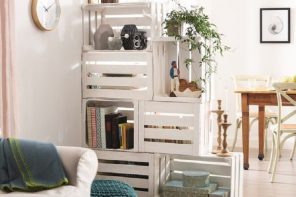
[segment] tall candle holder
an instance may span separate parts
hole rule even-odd
[[[231,124],[227,122],[227,116],[228,118],[227,114],[225,114],[223,115],[224,121],[219,124],[223,127],[224,132],[223,133],[223,147],[221,151],[222,152],[217,153],[217,156],[224,157],[230,157],[232,155],[229,151],[227,147],[227,129]]]
[[[222,144],[221,134],[221,130],[222,126],[220,124],[222,121],[222,115],[224,112],[225,111],[221,109],[221,102],[222,102],[221,100],[217,100],[218,104],[218,110],[213,110],[210,112],[215,113],[217,114],[217,118],[218,132],[217,131],[218,136],[217,139],[218,145],[215,151],[214,149],[212,152],[214,154],[221,152],[222,148],[221,142]]]

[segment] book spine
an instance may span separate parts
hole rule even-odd
[[[87,131],[87,137],[86,135],[87,139],[86,140],[88,147],[92,147],[92,139],[91,135],[92,137],[91,130],[92,132],[91,119],[91,107],[87,107],[86,117],[87,125],[87,129],[86,127]]]
[[[132,127],[130,128],[128,128],[127,131],[127,149],[133,149],[134,147],[134,128]]]
[[[114,118],[112,121],[112,148],[116,149],[119,148],[120,148],[119,143],[119,134],[118,129],[119,131],[118,125],[118,121],[115,121],[118,119]]]
[[[112,148],[112,119],[110,115],[105,115],[105,133],[106,139],[105,137],[106,141],[106,148]]]
[[[96,110],[96,127],[97,133],[96,131],[97,146],[95,147],[99,148],[102,148],[101,131],[102,133],[101,128],[101,108],[97,107]]]
[[[97,108],[93,107],[91,109],[91,130],[92,144],[92,148],[96,148],[97,146],[97,142],[96,131],[97,133],[96,126],[96,109]]]

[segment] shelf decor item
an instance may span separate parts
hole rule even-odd
[[[217,131],[218,136],[217,139],[218,145],[215,151],[214,149],[212,152],[214,154],[221,152],[222,148],[222,144],[221,146],[222,140],[221,132],[222,130],[222,125],[220,124],[222,120],[222,115],[224,112],[225,111],[221,109],[221,105],[222,101],[220,100],[216,101],[218,102],[218,110],[213,110],[210,112],[215,113],[217,114],[217,118],[218,132]]]
[[[132,24],[127,24],[126,26],[125,24],[121,32],[121,34],[122,44],[125,50],[142,50],[146,48],[147,46],[147,39],[146,32],[144,31],[138,31],[136,25]]]
[[[113,37],[108,37],[108,49],[111,50],[120,50],[122,46],[122,41],[120,37],[115,37],[115,36]]]
[[[223,127],[224,132],[223,133],[223,146],[222,150],[218,153],[217,152],[217,156],[224,157],[230,157],[232,156],[231,151],[230,153],[227,147],[228,143],[227,145],[227,130],[230,125],[231,127],[231,124],[227,122],[227,118],[228,116],[229,115],[225,114],[223,115],[224,121],[219,124]]]
[[[221,34],[216,30],[216,26],[210,21],[208,16],[204,12],[204,8],[200,7],[190,10],[184,7],[177,3],[178,9],[173,10],[167,14],[165,19],[163,22],[165,33],[165,35],[174,36],[176,40],[187,44],[188,50],[192,52],[196,50],[201,54],[200,66],[205,66],[205,76],[201,76],[200,79],[196,79],[196,81],[201,81],[203,84],[203,89],[205,88],[206,84],[210,77],[212,73],[216,72],[215,56],[219,53],[223,56],[223,52],[229,50],[229,47],[223,44],[222,43]],[[184,62],[187,68],[191,67],[193,60],[190,56]],[[181,27],[183,29],[181,32]]]
[[[260,43],[290,43],[290,8],[261,8],[260,11]]]
[[[108,38],[110,37],[114,37],[114,34],[112,28],[109,24],[101,24],[97,30],[96,31],[94,35],[95,49],[98,50],[108,50]]]

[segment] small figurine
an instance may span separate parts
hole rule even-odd
[[[171,92],[178,91],[179,87],[179,76],[180,72],[178,68],[177,67],[176,61],[172,61],[171,64],[170,72],[171,84]]]

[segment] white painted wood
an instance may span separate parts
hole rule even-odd
[[[150,156],[150,154],[146,153],[133,153],[129,152],[111,151],[97,151],[96,154],[97,152],[98,159],[109,160],[117,160],[121,159],[124,161],[142,162],[149,162]]]
[[[118,74],[146,74],[148,73],[148,69],[147,66],[137,65],[119,65],[121,66],[115,65],[100,65],[100,66],[93,64],[89,64],[86,66],[87,71],[85,72],[94,73],[100,72],[99,73],[111,74],[115,72]]]
[[[154,196],[154,189],[158,184],[156,179],[155,172],[159,174],[159,164],[158,160],[154,154],[144,153],[136,153],[117,151],[96,151],[99,161],[98,174],[97,179],[106,179],[117,180],[125,182],[129,184],[133,187],[138,188],[148,189],[148,192],[142,191],[140,195],[149,196]],[[149,177],[147,178],[145,177],[141,178],[133,177],[129,176],[128,178],[123,175],[141,175]],[[148,164],[145,166],[133,163],[132,162],[144,162]],[[131,162],[126,164],[118,163],[117,160]],[[154,169],[156,165],[158,169]],[[110,173],[110,175],[107,174]]]
[[[184,114],[193,114],[194,112],[193,105],[189,103],[185,103],[169,102],[161,102],[145,101],[145,103],[144,108],[145,112],[155,112],[166,113],[170,113],[179,114],[177,113]]]
[[[118,18],[107,18],[105,19],[105,23],[110,25],[113,26],[123,26],[127,24],[134,24],[138,27],[139,26],[147,26],[147,29],[150,29],[151,22],[150,16],[132,15],[124,15],[120,16],[120,15],[116,17]],[[129,17],[126,17],[127,16]]]
[[[153,142],[148,142],[148,141],[144,143],[144,150],[147,152],[165,153],[174,154],[178,154],[193,155],[192,148],[192,144],[181,144],[171,143]]]
[[[83,93],[83,97],[86,98],[112,98],[127,99],[131,98],[143,100],[149,99],[150,97],[148,93],[144,91],[138,90],[127,90],[109,89],[85,89]]]
[[[149,193],[144,191],[140,191],[136,190],[137,195],[140,197],[149,197]]]
[[[153,139],[160,139],[179,140],[192,140],[193,136],[193,130],[187,130],[171,129],[167,129],[149,128],[145,128],[144,134],[144,138]]]
[[[126,87],[130,87],[139,88],[146,87],[147,85],[147,79],[139,77],[87,77],[86,84],[101,86],[107,86]]]
[[[121,165],[117,164],[103,163],[99,162],[99,172],[110,173],[115,173],[128,174],[145,175],[149,175],[149,167],[147,166],[127,165]]]
[[[199,103],[201,102],[200,98],[190,97],[169,97],[169,95],[167,94],[158,94],[153,96],[153,100],[157,101],[166,102],[179,102],[184,103],[182,102],[189,103]]]
[[[145,118],[145,125],[165,126],[182,126],[186,127],[187,126],[193,126],[194,124],[194,117],[188,117],[184,116],[184,117],[173,116],[155,115],[146,115]]]
[[[103,175],[99,175],[95,177],[98,179],[107,180],[118,180],[129,184],[133,187],[142,188],[147,188],[148,184],[148,179],[132,178],[127,177],[113,176]]]
[[[127,62],[130,62],[135,63],[130,65],[147,65],[147,60],[153,56],[150,52],[140,51],[136,51],[132,50],[132,51],[127,50],[115,51],[100,51],[96,50],[98,51],[83,53],[83,62],[88,61],[98,61],[95,63],[101,65],[107,64],[104,62],[117,62],[117,64],[112,64],[115,65],[124,65],[126,61]],[[102,62],[104,63],[99,63]]]
[[[144,142],[145,137],[144,134],[144,115],[145,111],[144,110],[145,106],[144,101],[139,101],[139,114],[138,118],[139,122],[139,136],[138,140],[139,144],[139,150],[140,152],[144,152],[145,151]]]
[[[99,97],[104,98],[119,98],[142,99],[146,100],[152,98],[153,91],[152,88],[153,79],[152,72],[152,54],[148,52],[88,52],[83,54],[82,78],[83,86],[83,98],[95,98]],[[113,77],[103,74],[131,74],[132,76]]]
[[[103,11],[107,13],[107,10],[117,10],[117,11],[121,9],[121,10],[125,8],[131,12],[131,10],[135,10],[138,9],[138,10],[142,8],[148,8],[150,7],[150,3],[146,2],[140,2],[138,3],[118,3],[114,4],[110,3],[106,4],[86,4],[82,6],[82,9],[86,11]],[[134,14],[134,11],[133,12]]]

